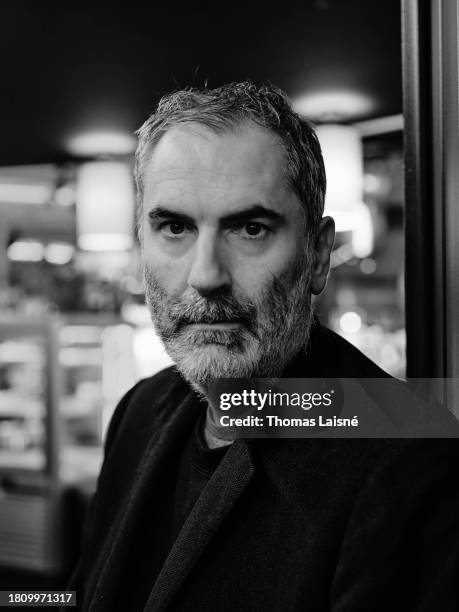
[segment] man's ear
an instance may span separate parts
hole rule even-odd
[[[320,222],[314,246],[314,262],[312,267],[311,282],[311,292],[316,295],[320,294],[325,287],[330,266],[330,256],[335,237],[335,225],[334,220],[330,217],[323,217]]]

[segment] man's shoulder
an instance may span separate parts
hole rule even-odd
[[[159,417],[168,406],[172,408],[190,392],[190,388],[173,365],[149,377],[145,378],[137,382],[123,397],[118,404],[111,419],[106,438],[106,449],[109,449],[113,442],[122,432],[127,433],[126,430],[147,431],[152,428]]]
[[[316,319],[311,330],[310,344],[306,354],[308,367],[320,376],[344,378],[380,378],[389,377],[389,375],[351,343],[330,329],[322,325]]]
[[[174,387],[183,387],[184,390],[189,390],[189,388],[174,364],[150,376],[142,379],[135,384],[127,393],[125,397],[129,396],[129,402],[135,401],[137,402],[150,401],[153,397],[155,404],[160,404],[162,398],[166,396]]]

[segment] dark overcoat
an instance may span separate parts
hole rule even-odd
[[[174,463],[204,405],[173,367],[137,384],[122,400],[113,416],[106,442],[105,458],[87,525],[83,556],[70,588],[76,589],[79,608],[91,612],[182,610],[187,611],[326,611],[340,612],[412,610],[459,611],[459,457],[457,440],[412,441],[372,439],[237,440],[232,444],[200,496],[168,553],[167,527],[170,523],[170,501],[174,478]],[[299,356],[286,374],[291,377],[381,377],[384,373],[338,335],[315,324],[307,354]]]

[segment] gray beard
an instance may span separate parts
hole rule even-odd
[[[285,271],[282,275],[273,278],[263,291],[257,303],[228,292],[220,292],[206,298],[189,288],[181,298],[170,298],[159,284],[153,271],[148,265],[144,264],[144,275],[146,299],[154,326],[168,353],[185,379],[198,389],[205,390],[213,380],[220,378],[267,378],[280,376],[287,363],[303,348],[307,347],[312,319],[310,284],[310,259],[305,255],[292,271]],[[211,323],[217,321],[237,321],[240,325],[235,329],[199,329],[187,327],[194,323]]]

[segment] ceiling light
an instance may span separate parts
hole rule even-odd
[[[367,257],[372,253],[374,245],[374,231],[373,222],[370,210],[364,202],[359,202],[355,210],[356,221],[353,230],[351,242],[354,255],[362,259]]]
[[[43,184],[11,183],[0,183],[0,202],[3,203],[26,204],[46,204],[51,200],[52,194],[52,186]]]
[[[317,130],[317,135],[319,139],[323,155],[327,180],[327,185],[325,203],[325,214],[333,217],[335,221],[336,231],[343,232],[353,230],[358,222],[357,208],[362,199],[363,173],[363,159],[361,139],[357,131],[352,126],[330,125],[321,125]]]
[[[372,111],[374,106],[372,100],[366,96],[358,93],[346,91],[323,91],[299,96],[293,100],[293,106],[296,112],[308,118],[318,122],[327,121],[340,121],[351,120]]]
[[[63,265],[70,262],[73,256],[75,250],[73,246],[69,244],[63,243],[51,243],[46,246],[45,252],[45,258],[49,263],[57,265]]]
[[[112,251],[121,251],[130,249],[132,245],[132,239],[130,236],[123,234],[101,234],[94,233],[92,234],[81,235],[78,240],[78,243],[81,249],[87,251],[101,252]]]
[[[9,246],[7,250],[8,258],[13,261],[28,261],[37,262],[42,260],[44,256],[44,246],[41,242],[33,241],[16,241]]]
[[[398,131],[403,131],[404,127],[404,118],[402,114],[401,114],[382,117],[354,123],[354,127],[358,129],[362,137],[376,136],[381,134],[385,134]]]
[[[131,155],[135,150],[137,142],[135,136],[129,133],[115,132],[110,132],[89,132],[74,136],[68,142],[67,148],[72,154],[82,156],[113,155]]]
[[[78,174],[76,197],[76,211],[78,242],[81,249],[89,251],[120,251],[130,249],[133,243],[134,207],[134,190],[129,165],[121,162],[110,162],[100,161],[83,164],[79,169]]]

